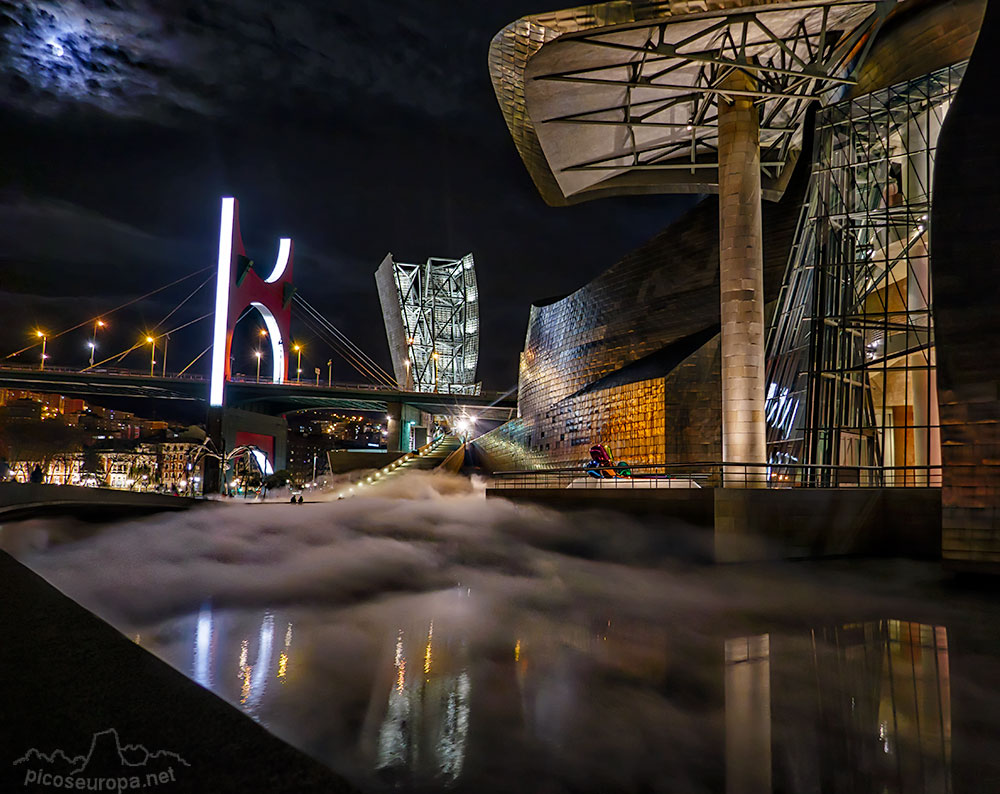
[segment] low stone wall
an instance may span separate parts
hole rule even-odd
[[[845,555],[894,556],[939,560],[941,553],[941,490],[934,488],[842,488],[838,489],[714,489],[715,539],[715,558],[717,562],[728,562],[788,558],[810,558]]]
[[[774,489],[603,490],[549,488],[487,489],[487,497],[529,502],[560,510],[606,509],[636,515],[659,515],[680,520],[714,533],[714,561],[730,562],[851,555],[941,559],[941,490],[934,488],[867,489],[863,488],[820,489]]]
[[[192,498],[162,494],[62,485],[19,483],[0,483],[0,520],[14,520],[40,514],[69,514],[87,518],[102,519],[128,515],[187,509],[205,501]]]

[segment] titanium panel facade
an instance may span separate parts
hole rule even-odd
[[[531,306],[519,375],[519,419],[477,439],[476,445],[492,468],[528,468],[584,463],[592,443],[607,443],[617,457],[635,464],[721,460],[721,388],[719,338],[718,199],[711,195],[654,238],[571,295]],[[807,173],[793,177],[783,202],[763,207],[763,229],[769,244],[764,250],[765,297],[771,301],[777,296],[796,222]]]

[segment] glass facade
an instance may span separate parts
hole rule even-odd
[[[388,256],[379,271],[387,277],[378,280],[396,378],[402,387],[413,391],[464,394],[480,394],[482,384],[475,380],[479,346],[478,291],[473,254],[469,253],[460,259],[430,258],[423,264],[396,263]],[[393,291],[394,297],[383,294]],[[391,287],[385,288],[391,277]]]
[[[940,426],[937,409],[930,256],[930,216],[934,159],[940,128],[966,68],[963,62],[910,81],[823,108],[816,116],[814,159],[811,180],[768,338],[768,455],[770,464],[795,463],[856,467],[858,485],[940,485]],[[810,476],[822,483],[826,471],[818,469]]]

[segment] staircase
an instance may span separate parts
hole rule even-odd
[[[356,486],[366,490],[381,483],[398,478],[407,472],[416,470],[431,471],[438,468],[445,460],[451,454],[460,447],[462,442],[457,436],[450,435],[440,437],[419,450],[405,455],[371,475]]]

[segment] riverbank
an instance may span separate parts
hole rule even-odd
[[[354,790],[326,767],[271,735],[261,726],[145,650],[44,581],[4,552],[0,552],[0,630],[3,641],[2,727],[4,756],[0,761],[4,791],[51,791],[67,788],[64,778],[58,789],[52,781],[73,768],[87,767],[81,775],[130,780],[126,788],[155,787],[162,792],[349,792]],[[105,751],[117,740],[125,762],[121,765]],[[126,745],[141,745],[151,754],[142,765],[143,751]],[[55,751],[77,762],[65,764]],[[45,774],[50,785],[40,785]]]

